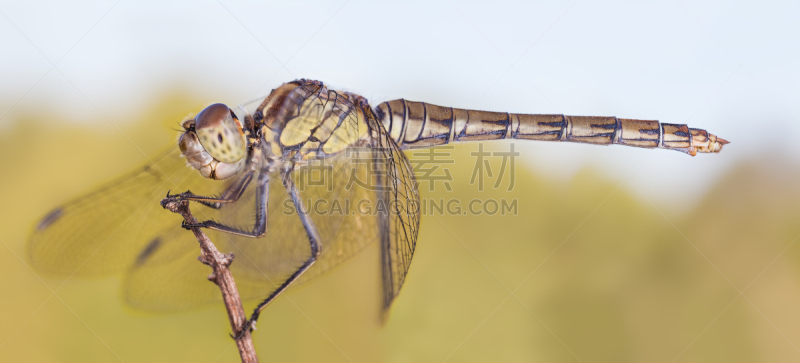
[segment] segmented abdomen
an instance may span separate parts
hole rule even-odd
[[[661,123],[657,121],[625,119],[613,117],[551,115],[541,114],[520,114],[459,109],[400,99],[381,103],[376,110],[377,116],[391,136],[401,147],[408,148],[427,147],[460,141],[506,139],[518,139],[579,142],[604,145],[615,144],[647,148],[662,148],[675,150],[690,154],[718,152],[727,141],[700,129],[690,128],[686,125]]]

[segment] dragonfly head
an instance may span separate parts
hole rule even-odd
[[[247,146],[245,136],[240,122],[233,112],[225,104],[213,104],[202,111],[193,119],[184,121],[182,126],[185,130],[179,140],[179,148],[191,166],[199,170],[204,177],[221,180],[228,178],[240,172],[245,164],[245,156],[247,152]]]

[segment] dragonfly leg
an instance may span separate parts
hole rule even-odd
[[[259,316],[261,311],[272,301],[282,293],[295,281],[314,264],[320,253],[320,238],[316,227],[310,218],[307,211],[302,203],[297,187],[291,180],[287,172],[284,172],[283,179],[283,183],[291,197],[308,237],[310,245],[310,255],[308,259],[285,281],[269,296],[256,307],[247,324],[245,331],[249,330],[255,323]]]
[[[223,204],[236,202],[241,196],[247,188],[252,179],[254,173],[253,171],[249,171],[238,178],[218,196],[205,196],[197,195],[189,191],[174,195],[168,195],[168,197],[174,197],[186,200],[194,201],[215,209],[220,209]]]
[[[269,184],[270,178],[268,172],[263,172],[258,175],[256,189],[255,218],[255,223],[253,229],[249,231],[227,225],[211,220],[203,221],[196,224],[191,224],[183,222],[182,227],[187,229],[198,228],[207,228],[246,237],[252,237],[256,238],[264,236],[267,230],[267,205],[269,190]],[[235,196],[235,199],[226,201],[233,202],[241,196],[245,188],[243,186],[240,190],[229,193]],[[246,186],[248,181],[253,177],[251,172],[247,182],[242,183]],[[228,194],[227,190],[222,194]],[[198,200],[196,199],[186,198],[190,200]]]

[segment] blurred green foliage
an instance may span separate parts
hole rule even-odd
[[[384,326],[379,325],[379,258],[376,244],[327,274],[286,294],[263,313],[254,337],[261,361],[323,362],[631,362],[654,361],[707,362],[796,361],[800,356],[800,282],[797,275],[800,264],[800,185],[797,164],[773,155],[757,155],[720,178],[718,184],[694,206],[672,213],[585,169],[566,184],[530,172],[518,161],[514,191],[488,188],[481,193],[470,183],[475,145],[459,145],[452,151],[454,160],[468,160],[448,166],[453,173],[452,193],[439,184],[433,193],[422,183],[423,199],[518,199],[518,216],[430,215],[423,217],[417,249],[407,281]],[[124,306],[119,296],[120,277],[97,279],[42,278],[25,265],[25,241],[35,222],[53,207],[136,166],[165,147],[173,147],[179,120],[205,106],[186,97],[172,96],[132,117],[142,121],[97,119],[85,124],[59,122],[58,113],[38,110],[0,130],[0,155],[4,156],[0,194],[0,243],[0,361],[218,361],[239,361],[223,307],[218,306],[165,315],[142,313]],[[508,150],[502,142],[489,146],[491,150]],[[255,302],[245,303],[248,312]]]

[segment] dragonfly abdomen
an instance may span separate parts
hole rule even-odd
[[[376,110],[377,115],[393,139],[403,148],[420,148],[462,141],[508,139],[517,139],[578,142],[604,145],[615,144],[646,148],[662,148],[675,150],[690,154],[718,152],[727,141],[700,129],[690,128],[686,125],[662,123],[652,120],[621,119],[616,117],[580,116],[569,116],[553,114],[521,114],[460,109],[400,99],[381,103]]]

